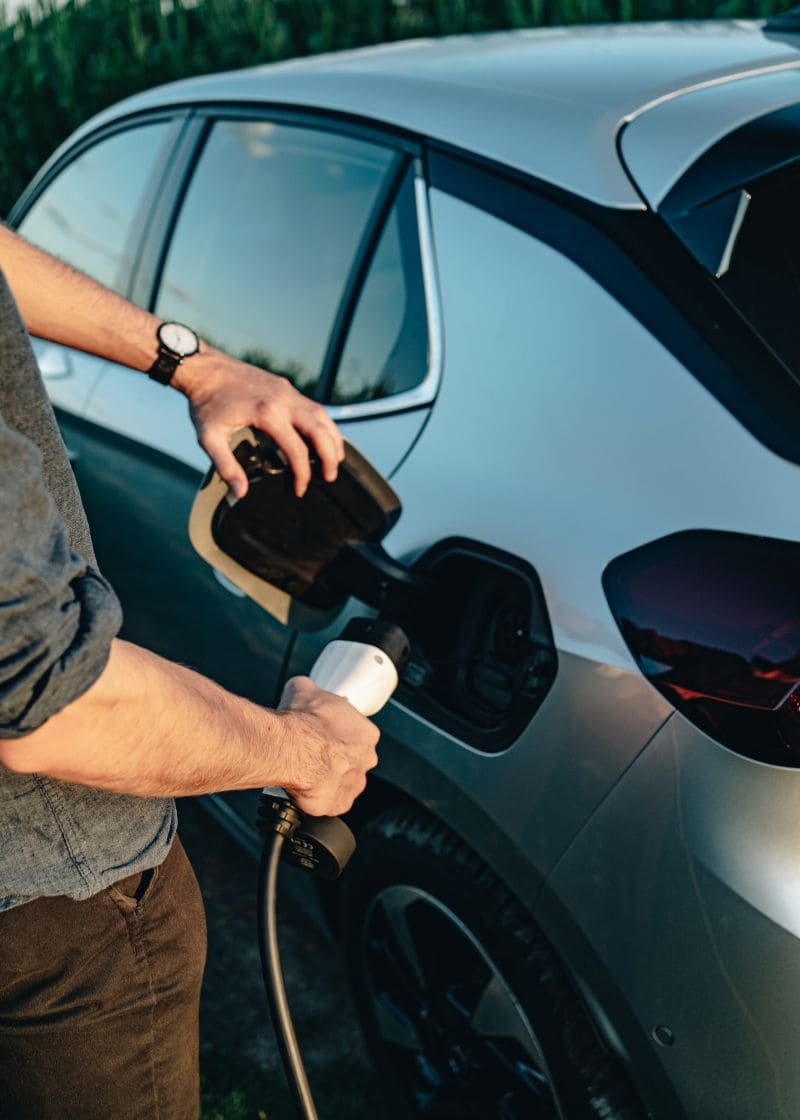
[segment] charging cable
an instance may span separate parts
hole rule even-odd
[[[301,1120],[319,1120],[304,1067],[287,1000],[280,958],[276,913],[277,876],[281,858],[324,879],[337,879],[355,849],[355,839],[349,827],[339,818],[305,816],[282,791],[263,790],[257,823],[265,839],[258,876],[258,934],[262,971],[274,1027],[286,1075],[294,1097],[297,1113]],[[398,626],[375,619],[351,618],[341,636],[324,647],[308,676],[320,688],[344,697],[365,716],[372,716],[384,706],[396,688],[400,672],[410,653],[408,638]]]

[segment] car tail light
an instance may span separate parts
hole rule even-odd
[[[757,760],[787,766],[800,765],[800,545],[780,540],[713,531],[686,531],[650,543],[611,561],[603,575],[605,593],[622,634],[642,673],[686,718],[727,747]]]

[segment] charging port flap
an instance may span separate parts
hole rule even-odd
[[[268,436],[242,428],[231,437],[234,453],[246,472],[249,488],[246,497],[232,502],[227,485],[213,469],[207,476],[192,507],[189,528],[192,545],[207,562],[283,623],[306,632],[329,626],[350,594],[379,607],[395,583],[402,588],[410,581],[407,573],[384,553],[379,544],[400,517],[401,503],[387,482],[357,450],[346,442],[346,454],[335,483],[325,483],[316,456],[311,452],[312,478],[306,495],[300,500],[294,494],[292,473],[282,453]]]

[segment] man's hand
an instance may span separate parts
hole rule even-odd
[[[308,448],[302,437],[308,439],[319,457],[324,478],[330,482],[336,479],[339,464],[344,457],[344,444],[339,431],[322,406],[302,395],[284,378],[227,356],[205,345],[200,353],[186,360],[175,372],[170,385],[186,395],[200,444],[212,460],[221,477],[227,482],[236,498],[244,497],[248,486],[245,473],[231,451],[228,440],[231,432],[243,426],[251,426],[269,435],[284,453],[294,476],[295,492],[299,498],[306,492],[311,476]]]
[[[303,720],[303,730],[307,739],[317,749],[305,750],[296,759],[297,771],[284,786],[300,810],[315,816],[337,816],[349,810],[356,798],[366,787],[366,773],[376,765],[378,760],[375,748],[379,737],[379,729],[345,700],[318,688],[306,677],[294,677],[286,683],[278,710],[292,713]]]

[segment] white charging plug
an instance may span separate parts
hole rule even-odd
[[[380,646],[341,638],[332,641],[325,646],[311,669],[309,677],[319,688],[343,697],[364,716],[371,716],[381,710],[396,689],[398,682],[398,670],[390,657]]]

